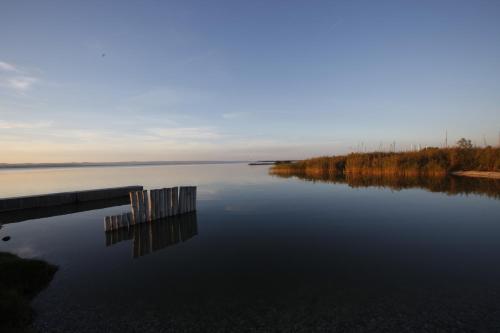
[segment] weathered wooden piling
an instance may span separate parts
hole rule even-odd
[[[138,207],[137,196],[136,192],[130,192],[129,195],[130,199],[131,211],[132,217],[131,224],[133,225],[137,223],[138,215]]]
[[[150,210],[149,203],[149,198],[148,191],[144,189],[143,194],[145,209],[145,222],[150,222],[151,220]]]
[[[167,188],[165,189],[166,193],[166,197],[165,201],[166,209],[166,216],[170,217],[171,215],[172,217],[172,188]]]
[[[197,209],[197,204],[196,206],[197,200],[197,187],[195,186],[193,186],[193,211],[196,211]]]
[[[128,228],[135,225],[177,215],[191,212],[196,210],[196,192],[197,188],[194,186],[177,187],[158,189],[135,191],[129,193],[131,212],[118,215],[105,217],[104,222],[104,227],[105,231],[109,231],[124,228]]]
[[[155,200],[154,196],[155,194],[155,190],[150,190],[149,193],[149,206],[150,216],[151,220],[154,220],[156,218],[155,211]]]
[[[173,187],[172,190],[172,216],[178,214],[179,204],[179,194],[178,187]]]
[[[182,187],[179,188],[179,214],[183,214],[185,211],[185,206],[186,202],[185,198],[186,194],[186,188],[182,186]]]
[[[165,192],[163,189],[159,189],[160,196],[159,201],[160,211],[159,218],[164,218],[165,216],[165,202],[164,204],[165,198]]]
[[[160,218],[161,214],[160,213],[161,204],[160,197],[160,190],[156,189],[151,191],[154,191],[154,219],[156,219]]]

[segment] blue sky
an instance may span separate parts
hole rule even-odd
[[[298,158],[327,154],[338,154],[358,149],[388,148],[394,140],[401,150],[416,145],[442,145],[446,129],[451,143],[464,135],[479,144],[498,144],[500,125],[500,1],[135,1],[6,1],[0,5],[0,162],[110,161],[125,160],[232,160]]]

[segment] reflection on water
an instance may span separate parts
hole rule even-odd
[[[147,223],[132,225],[128,228],[122,228],[109,232],[105,232],[106,238],[106,246],[110,246],[122,241],[133,240],[133,257],[136,258],[162,249],[169,246],[174,245],[180,242],[184,242],[198,234],[197,217],[196,212],[190,213],[158,220],[151,223]]]
[[[38,257],[61,267],[50,286],[32,302],[36,311],[35,332],[304,332],[500,332],[500,222],[500,200],[478,195],[448,195],[429,191],[457,193],[484,193],[497,198],[493,185],[499,183],[477,179],[435,179],[411,180],[366,178],[324,180],[339,183],[334,184],[269,177],[267,167],[250,167],[245,164],[222,165],[109,168],[63,171],[61,176],[50,171],[54,186],[75,188],[67,180],[81,181],[81,187],[97,187],[135,183],[151,188],[190,184],[198,184],[201,194],[196,215],[186,223],[187,215],[157,223],[143,225],[129,233],[112,234],[106,243],[102,222],[104,216],[120,214],[129,209],[130,204],[4,225],[0,231],[0,237],[11,236],[10,242],[0,242],[0,250],[28,257]],[[31,184],[38,191],[48,193],[43,176],[40,181]],[[394,189],[421,187],[428,190],[389,191],[389,186]],[[0,188],[5,194],[17,189],[12,185]]]
[[[370,187],[386,187],[397,191],[405,189],[416,188],[424,189],[433,192],[438,192],[445,193],[449,195],[468,194],[477,194],[500,199],[500,180],[496,179],[476,178],[459,177],[455,176],[435,177],[404,177],[387,175],[379,176],[353,174],[347,175],[334,175],[324,174],[320,175],[302,174],[281,174],[270,172],[271,175],[283,178],[297,178],[303,180],[315,182],[321,182],[337,184],[346,184],[353,188]]]

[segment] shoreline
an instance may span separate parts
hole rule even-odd
[[[457,172],[452,172],[452,175],[462,177],[485,178],[494,179],[500,179],[500,172],[488,171],[455,171]]]

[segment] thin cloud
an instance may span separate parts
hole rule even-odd
[[[38,80],[38,79],[34,77],[24,76],[20,76],[16,77],[7,79],[7,86],[16,91],[20,92],[24,92],[30,89],[34,83],[35,84]]]
[[[10,63],[4,61],[0,61],[0,85],[14,91],[18,93],[23,93],[29,90],[33,85],[39,81],[39,79],[28,72]]]
[[[226,113],[222,114],[222,118],[227,119],[233,119],[237,118],[242,117],[249,114],[248,112],[228,112],[230,113]]]
[[[0,129],[31,129],[44,128],[52,126],[52,122],[50,121],[38,122],[13,122],[0,120]]]
[[[18,70],[15,66],[6,62],[0,61],[0,71],[15,72],[19,71]]]
[[[196,127],[183,127],[181,128],[155,128],[149,129],[149,132],[166,139],[177,140],[185,139],[186,140],[197,140],[218,139],[222,137],[222,135],[214,130],[210,128]]]

